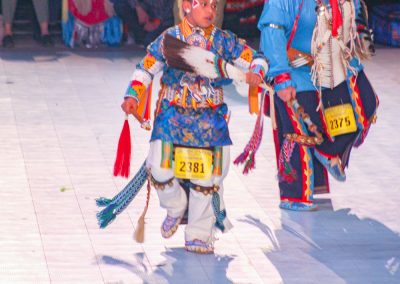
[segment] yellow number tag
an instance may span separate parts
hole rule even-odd
[[[358,129],[357,128],[353,111],[351,104],[344,104],[325,109],[325,118],[327,123],[328,131],[331,137],[354,132]]]
[[[211,177],[212,157],[212,153],[210,150],[191,148],[175,147],[175,158],[174,173],[176,178],[187,179],[208,179]]]

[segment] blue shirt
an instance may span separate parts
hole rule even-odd
[[[297,29],[290,46],[305,53],[311,54],[311,44],[313,32],[317,19],[315,10],[316,4],[316,0],[270,0],[265,2],[263,11],[258,24],[261,34],[260,49],[270,61],[270,68],[267,76],[274,77],[283,73],[289,73],[292,79],[279,84],[274,85],[276,90],[280,90],[290,86],[294,86],[297,92],[314,90],[316,89],[311,79],[311,67],[307,66],[303,66],[299,68],[292,68],[289,64],[286,51],[286,46],[290,36],[297,15],[300,13]],[[351,62],[352,67],[359,71],[363,68],[357,59],[353,58]],[[354,0],[355,5],[357,12],[360,7],[359,0]],[[269,27],[271,24],[278,28]],[[303,1],[303,5],[300,11],[300,6]],[[330,2],[326,0],[322,2]]]

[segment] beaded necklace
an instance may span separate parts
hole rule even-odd
[[[188,22],[186,18],[184,18],[181,24],[175,26],[176,33],[176,37],[185,42],[188,42],[188,38],[193,34],[196,33],[199,35],[195,37],[202,36],[205,40],[206,44],[204,47],[205,49],[210,50],[212,46],[213,41],[215,37],[215,34],[217,30],[217,28],[213,25],[208,28],[204,29],[198,29],[204,32],[204,36],[200,32],[193,31],[194,27],[193,28],[189,22]]]

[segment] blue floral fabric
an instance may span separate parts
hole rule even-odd
[[[152,141],[159,139],[163,141],[186,146],[199,147],[205,147],[226,146],[232,144],[229,134],[228,126],[225,117],[228,109],[225,103],[214,109],[212,108],[200,108],[196,110],[191,108],[185,108],[177,106],[170,106],[168,100],[163,100],[161,104],[161,110],[155,120],[151,140]]]

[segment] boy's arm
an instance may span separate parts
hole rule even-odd
[[[156,74],[163,70],[165,65],[165,61],[161,49],[161,45],[164,33],[148,46],[146,56],[142,60],[136,67],[131,80],[125,93],[125,98],[134,98],[139,104],[146,98],[145,94],[153,79]]]
[[[238,39],[236,35],[228,31],[224,31],[225,35],[225,44],[224,57],[238,67],[246,72],[246,81],[249,85],[249,91],[248,96],[249,102],[249,113],[258,113],[259,109],[258,94],[259,90],[258,86],[262,83],[268,70],[268,62],[265,56],[261,53],[259,53],[247,45],[243,39]]]
[[[226,41],[227,50],[225,51],[225,55],[229,55],[228,61],[232,62],[235,66],[243,70],[258,74],[263,80],[268,70],[268,62],[266,58],[263,54],[256,51],[247,45],[246,41],[237,37],[237,36],[230,32],[224,30],[226,37]]]
[[[140,103],[143,98],[146,91],[152,82],[155,75],[163,69],[164,63],[157,60],[153,54],[148,53],[136,67],[135,71],[133,73],[132,78],[125,93],[125,98],[130,97],[134,98],[136,100]]]

